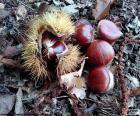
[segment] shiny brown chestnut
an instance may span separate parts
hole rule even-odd
[[[123,34],[119,29],[116,24],[111,21],[104,19],[105,20],[101,20],[98,24],[97,31],[100,39],[104,40],[110,43],[110,44],[114,43],[117,39],[121,37]]]
[[[94,92],[99,93],[104,93],[110,90],[114,87],[114,77],[113,75],[107,67],[103,66],[102,67],[98,67],[94,68],[91,70],[87,79],[87,83],[90,89],[91,88]]]
[[[84,19],[79,19],[81,20],[77,21],[76,26],[76,30],[75,37],[77,41],[80,45],[85,46],[89,45],[92,41],[94,37],[94,30],[92,26],[89,22],[88,20]]]
[[[107,42],[103,40],[94,40],[90,45],[88,49],[87,50],[87,55],[89,63],[90,63],[97,66],[106,65],[111,62],[115,54],[114,51],[113,47]]]
[[[44,52],[44,54],[45,52],[48,57],[49,58],[58,58],[60,56],[64,55],[68,50],[67,46],[62,42],[55,38],[48,38],[50,39],[46,39],[43,41],[43,45],[45,49]]]

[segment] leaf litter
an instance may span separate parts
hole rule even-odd
[[[52,92],[47,92],[45,87],[43,90],[45,93],[41,94],[40,100],[37,99],[42,91],[38,88],[34,88],[34,83],[23,76],[27,74],[25,74],[20,71],[21,74],[26,80],[22,88],[27,87],[24,89],[28,89],[34,92],[32,96],[28,96],[28,91],[24,91],[27,96],[21,94],[20,88],[15,84],[19,80],[12,75],[17,75],[19,74],[14,74],[15,70],[10,71],[4,66],[4,71],[0,75],[4,76],[10,83],[15,85],[10,87],[6,86],[5,87],[4,91],[7,91],[8,88],[10,92],[17,94],[18,100],[22,107],[22,102],[21,100],[24,96],[24,100],[23,104],[25,108],[24,110],[28,112],[32,109],[34,110],[34,113],[38,113],[38,110],[41,113],[54,113],[62,114],[62,112],[65,114],[69,114],[73,112],[76,114],[82,115],[81,111],[85,111],[79,109],[85,109],[92,105],[95,106],[95,102],[97,105],[97,107],[90,107],[93,109],[88,112],[92,114],[107,115],[113,114],[118,115],[120,108],[118,100],[114,99],[109,99],[113,96],[118,97],[120,91],[118,89],[119,86],[116,82],[116,87],[114,88],[114,92],[110,92],[109,94],[105,95],[95,95],[96,99],[92,98],[87,102],[83,101],[89,96],[82,95],[84,99],[80,102],[71,90],[72,88],[77,88],[85,87],[84,86],[85,81],[78,78],[74,78],[75,85],[70,84],[68,88],[69,90],[62,85],[62,87],[50,88],[52,89],[48,90]],[[86,0],[76,0],[78,1],[73,0],[67,1],[67,0],[63,2],[58,0],[49,0],[46,4],[53,5],[58,7],[65,8],[68,13],[72,14],[74,20],[78,19],[83,16],[89,18],[89,20],[93,21],[93,16],[97,20],[104,18],[108,18],[112,20],[119,17],[123,21],[121,25],[123,32],[132,32],[133,36],[128,39],[135,40],[140,38],[136,35],[139,33],[139,19],[140,17],[136,15],[137,13],[136,9],[139,5],[135,2],[139,2],[136,0],[133,1],[129,0],[127,1],[123,0],[115,0],[114,4],[109,4],[112,2],[107,2],[107,0],[102,1],[102,0],[93,1],[89,0],[85,1]],[[17,64],[13,61],[17,60],[20,55],[20,50],[15,49],[16,45],[21,43],[20,37],[22,31],[18,31],[21,25],[24,25],[24,21],[28,22],[28,20],[33,18],[38,12],[36,7],[33,3],[38,3],[38,1],[30,1],[12,2],[7,0],[4,2],[2,2],[0,13],[0,21],[2,21],[0,28],[3,32],[0,31],[0,35],[6,39],[1,39],[0,43],[5,42],[5,44],[0,45],[1,51],[2,49],[1,56],[1,63],[3,64],[17,66]],[[124,58],[125,65],[124,73],[129,75],[129,79],[125,78],[129,83],[130,79],[133,83],[127,86],[129,87],[138,87],[130,89],[130,96],[135,96],[140,94],[139,84],[138,84],[140,80],[138,68],[138,63],[134,63],[139,61],[139,57],[138,55],[134,61],[135,54],[137,55],[140,47],[138,43],[132,43],[133,47],[130,52],[124,53],[125,57]],[[8,109],[6,113],[8,114],[14,106],[12,104],[16,103],[15,99],[16,98],[10,95],[6,95],[7,97],[3,96],[2,100],[4,101],[3,98],[7,98],[7,101],[9,101],[9,105]],[[140,107],[139,103],[133,104],[133,100],[131,100],[133,108]],[[120,46],[119,40],[114,47],[117,52],[119,44]],[[72,101],[71,103],[67,103],[68,99],[69,97]],[[93,8],[95,9],[93,15],[90,14]],[[40,107],[34,107],[36,103],[38,103]],[[8,43],[10,40],[12,43],[9,47]],[[39,82],[39,86],[40,88],[43,82]],[[139,97],[136,97],[135,101],[139,100]],[[83,102],[85,103],[86,106],[81,105]],[[2,106],[2,108],[6,108],[8,106]],[[15,13],[13,16],[13,11],[17,11]],[[2,90],[3,85],[1,85],[0,88]],[[117,59],[113,62],[117,63]],[[4,78],[0,77],[0,81]],[[1,83],[5,83],[5,81],[1,81]],[[18,11],[18,9],[23,9],[23,11],[21,10]],[[64,106],[67,106],[65,110]],[[58,112],[59,107],[61,109]],[[66,96],[64,98],[61,96]],[[18,5],[22,3],[22,5]],[[21,77],[15,76],[19,78]],[[33,91],[37,89],[37,91]],[[52,107],[55,106],[55,108]],[[71,9],[68,8],[73,8]],[[11,32],[9,33],[6,32]],[[133,38],[136,37],[138,38]],[[80,91],[76,92],[77,93]]]

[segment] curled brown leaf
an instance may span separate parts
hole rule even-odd
[[[105,18],[109,13],[110,7],[114,2],[116,0],[97,0],[96,7],[97,8],[93,9],[93,17],[96,19],[94,20],[99,20]]]

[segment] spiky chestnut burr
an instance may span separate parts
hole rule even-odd
[[[33,79],[41,79],[41,80],[45,78],[49,77],[49,72],[47,66],[47,62],[44,61],[42,57],[42,34],[46,31],[53,33],[54,35],[58,37],[58,38],[63,36],[66,37],[67,37],[74,33],[75,28],[73,25],[73,23],[68,15],[63,12],[59,10],[55,10],[48,12],[44,14],[41,16],[34,18],[30,23],[29,29],[27,34],[26,34],[28,39],[27,40],[24,44],[23,50],[22,57],[24,61],[23,65],[28,72],[29,70],[34,77],[36,77]]]
[[[68,73],[71,72],[75,71],[79,64],[81,63],[82,59],[81,53],[80,53],[78,45],[74,45],[70,44],[68,46],[69,52],[65,55],[61,57],[60,57],[57,68],[57,74],[59,75],[63,75]]]

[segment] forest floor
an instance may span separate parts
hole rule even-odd
[[[70,115],[101,116],[113,116],[126,115],[127,111],[129,115],[140,115],[140,49],[140,0],[115,0],[111,6],[108,14],[105,18],[117,23],[124,35],[124,37],[117,41],[113,46],[116,55],[111,65],[115,78],[115,85],[114,89],[105,94],[93,94],[91,90],[87,90],[85,99],[81,100],[74,98],[66,92],[64,88],[58,85],[58,83],[54,83],[50,86],[47,82],[37,82],[33,81],[31,76],[26,72],[24,70],[21,65],[23,61],[21,59],[21,54],[23,45],[26,40],[26,31],[28,28],[28,22],[44,10],[47,10],[48,7],[64,7],[67,12],[71,13],[73,20],[76,21],[82,17],[87,18],[96,29],[98,21],[94,22],[93,10],[96,6],[96,0],[31,0],[0,0],[0,61],[1,59],[0,66],[0,116],[2,115],[27,114],[36,115],[40,114],[45,115],[60,115],[65,116]],[[41,2],[45,3],[44,7],[40,7]],[[71,6],[68,9],[67,6]],[[9,49],[6,51],[7,47]]]

